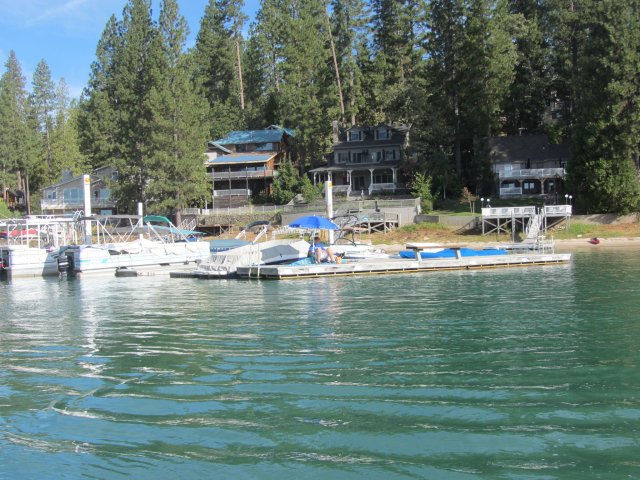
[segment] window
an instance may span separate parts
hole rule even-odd
[[[63,191],[63,196],[64,202],[69,203],[78,203],[82,201],[83,197],[82,190],[78,188],[70,188]]]
[[[523,190],[526,191],[531,192],[535,190],[535,183],[530,181],[525,181],[523,184]]]
[[[373,175],[373,183],[376,184],[392,184],[393,182],[393,175],[390,173],[378,173]]]
[[[383,159],[387,161],[391,161],[396,160],[396,150],[394,149],[390,149],[388,150],[384,150],[383,157]]]
[[[45,198],[49,200],[55,200],[57,196],[57,191],[55,190],[50,190],[45,193]]]
[[[98,199],[103,200],[109,200],[111,196],[111,190],[108,188],[102,188],[97,192],[98,194]]]
[[[380,128],[375,130],[375,139],[378,140],[388,140],[390,137],[390,133],[389,129],[385,128]]]
[[[362,135],[361,131],[357,130],[353,130],[348,132],[348,141],[352,142],[353,141],[358,141],[362,140]]]
[[[347,163],[349,160],[349,156],[348,152],[338,152],[336,155],[336,163]]]

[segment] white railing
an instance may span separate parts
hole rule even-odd
[[[241,179],[250,178],[248,179],[262,178],[266,177],[267,178],[273,177],[274,170],[269,169],[268,170],[240,171],[217,171],[208,174],[209,179],[213,178],[215,180]]]
[[[565,174],[564,168],[544,168],[540,169],[532,169],[502,170],[499,171],[499,179],[512,179],[535,178],[559,177],[564,178]]]
[[[507,188],[500,188],[500,194],[499,192],[500,198],[502,198],[508,196],[521,196],[522,194],[522,188],[520,187],[509,187]]]
[[[536,214],[536,206],[525,206],[523,207],[497,207],[499,208],[486,207],[481,209],[483,217],[488,218],[501,218],[516,217],[531,216]]]
[[[546,216],[572,216],[572,205],[544,205],[544,212]]]
[[[331,191],[335,194],[344,194],[348,196],[351,192],[351,188],[350,185],[340,185],[336,186],[334,185]]]
[[[395,191],[396,187],[394,183],[372,183],[369,187],[369,194],[370,196],[373,192],[384,191]]]
[[[84,200],[72,201],[65,201],[62,199],[43,199],[40,200],[41,208],[53,209],[82,210],[84,209]],[[103,208],[107,207],[112,208],[116,205],[112,199],[98,199],[92,198],[91,203],[92,208]]]
[[[251,190],[247,189],[229,189],[225,190],[214,190],[213,193],[214,197],[240,196],[251,196]]]

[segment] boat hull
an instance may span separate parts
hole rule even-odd
[[[100,273],[115,273],[118,269],[148,268],[161,268],[174,265],[182,265],[192,263],[196,264],[209,256],[209,243],[201,240],[196,242],[183,242],[167,244],[148,244],[153,242],[142,243],[138,245],[134,243],[127,245],[108,246],[102,245],[97,246],[85,245],[69,248],[66,253],[70,259],[71,271],[75,276]]]

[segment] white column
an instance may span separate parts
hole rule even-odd
[[[332,188],[332,182],[333,181],[329,180],[325,182],[325,198],[327,215],[328,219],[333,217],[333,211]],[[334,231],[330,229],[329,234],[329,244],[333,243],[334,239]]]
[[[85,218],[91,217],[91,180],[90,175],[83,175],[84,205],[84,214]],[[85,220],[85,236],[84,243],[89,246],[92,242],[91,220]]]

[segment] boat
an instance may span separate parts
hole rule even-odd
[[[436,244],[416,243],[409,243],[407,246],[408,250],[403,250],[398,253],[400,258],[413,259],[419,254],[422,260],[423,259],[452,258],[504,255],[508,255],[508,249],[496,247],[475,248],[448,246],[440,246]]]
[[[389,254],[382,248],[378,248],[372,245],[370,241],[363,241],[360,235],[363,231],[358,225],[360,221],[358,217],[352,214],[346,214],[331,218],[340,228],[335,239],[330,245],[331,251],[342,258],[351,259],[384,258],[388,258]]]
[[[236,276],[238,266],[257,265],[268,265],[292,262],[301,258],[306,258],[310,245],[307,241],[300,239],[275,239],[260,241],[266,236],[271,222],[265,221],[254,222],[243,228],[235,240],[240,241],[245,238],[247,232],[258,229],[254,240],[223,251],[216,251],[198,265],[196,269],[189,273],[173,272],[172,277],[219,278],[227,278]]]
[[[140,269],[165,269],[177,265],[195,265],[208,257],[210,253],[210,243],[200,239],[201,233],[196,231],[180,229],[174,226],[168,218],[155,215],[144,216],[130,215],[111,215],[80,218],[81,223],[89,222],[92,233],[92,241],[81,245],[70,246],[64,252],[68,259],[68,271],[75,276],[98,273],[134,274]]]
[[[64,253],[68,244],[77,242],[79,237],[77,226],[76,217],[38,216],[34,215],[21,219],[15,219],[3,220],[0,224],[0,238],[6,239],[6,243],[0,246],[0,279],[12,279],[24,277],[56,276],[66,272],[66,257]]]

